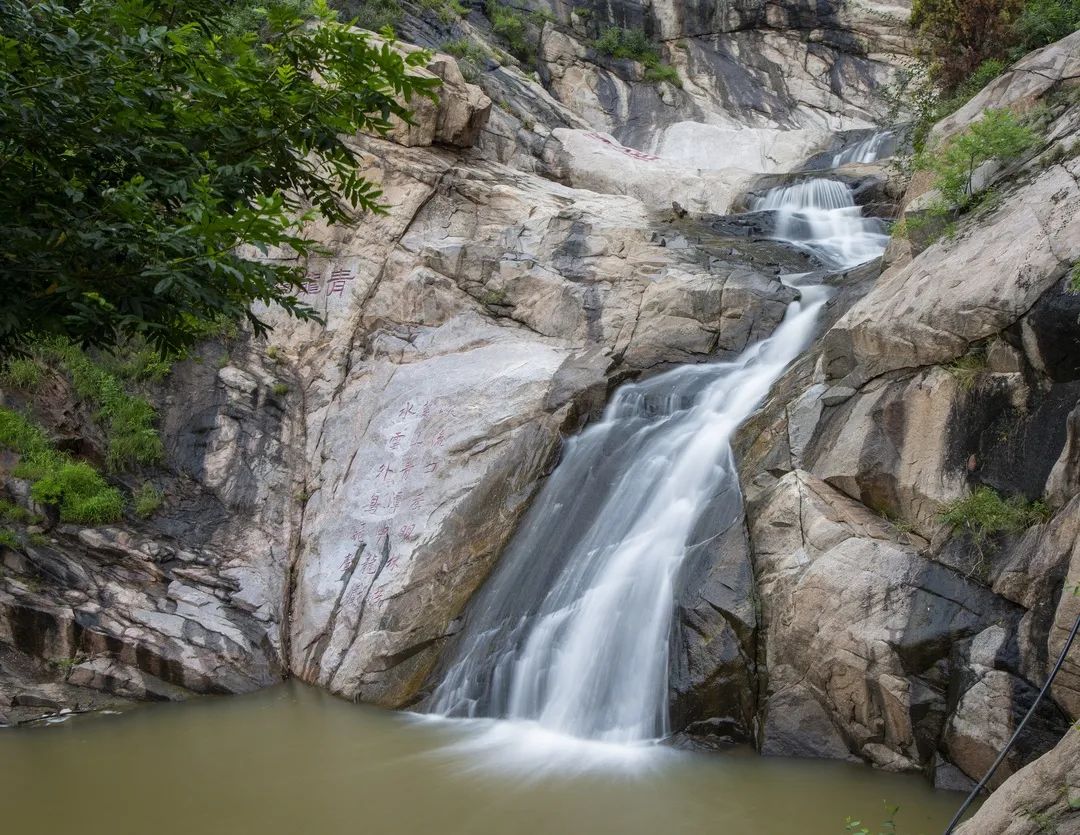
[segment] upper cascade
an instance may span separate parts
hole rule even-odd
[[[851,187],[839,181],[825,178],[815,178],[772,189],[752,203],[753,211],[770,211],[776,213],[775,238],[789,242],[817,256],[828,267],[844,270],[880,256],[889,242],[884,223],[880,219],[863,217],[862,209],[855,202]]]
[[[897,140],[896,134],[892,131],[881,131],[875,133],[859,142],[840,151],[831,157],[831,167],[836,168],[849,164],[871,164],[894,153]]]

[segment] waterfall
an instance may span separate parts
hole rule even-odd
[[[668,645],[677,573],[694,530],[712,501],[738,481],[729,442],[740,425],[758,406],[785,369],[812,341],[818,314],[831,292],[806,276],[787,276],[787,282],[800,291],[776,331],[729,362],[682,367],[619,389],[600,421],[566,443],[563,459],[539,492],[491,577],[473,603],[444,675],[429,701],[430,712],[451,716],[494,717],[528,721],[548,732],[611,743],[635,743],[667,735]],[[763,198],[761,208],[778,212],[778,235],[815,251],[833,267],[845,267],[880,254],[883,237],[870,232],[846,185],[822,179],[775,190]]]
[[[859,163],[866,164],[875,162],[894,153],[896,142],[895,134],[891,131],[878,132],[855,144],[840,151],[832,157],[831,164],[833,168],[852,163]]]
[[[850,267],[874,258],[881,254],[889,241],[885,226],[879,219],[864,217],[861,207],[856,205],[851,188],[844,183],[824,178],[814,178],[791,185],[772,189],[754,202],[752,208],[756,211],[773,211],[776,217],[775,237],[793,244],[815,255],[827,265],[838,268]]]

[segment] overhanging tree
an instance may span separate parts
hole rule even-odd
[[[303,279],[298,264],[244,259],[236,250],[242,245],[291,248],[301,259],[318,249],[304,231],[305,222],[318,213],[332,222],[348,222],[361,212],[380,211],[380,190],[360,176],[357,160],[341,138],[359,132],[386,132],[394,116],[408,119],[407,100],[414,95],[433,96],[437,80],[410,72],[429,58],[420,51],[406,56],[337,22],[322,0],[303,16],[294,5],[271,5],[258,32],[236,30],[235,6],[221,0],[79,0],[66,6],[51,0],[8,0],[0,4],[0,276],[5,298],[0,310],[0,348],[31,332],[59,332],[84,343],[104,343],[136,334],[167,350],[193,342],[207,319],[246,316],[258,333],[266,326],[250,309],[253,301],[275,304],[304,319],[315,313],[295,298]]]

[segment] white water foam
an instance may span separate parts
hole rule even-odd
[[[878,219],[864,217],[862,208],[856,205],[851,188],[843,182],[819,177],[771,190],[753,203],[754,211],[772,211],[776,214],[775,238],[789,242],[815,255],[827,265],[839,269],[848,268],[880,256],[890,239],[883,223]]]

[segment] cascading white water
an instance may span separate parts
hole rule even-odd
[[[703,512],[738,481],[729,444],[733,434],[766,396],[772,384],[812,341],[817,315],[831,292],[802,275],[786,278],[800,293],[776,331],[731,362],[683,367],[619,389],[601,421],[567,442],[563,459],[541,490],[493,575],[471,607],[451,660],[428,705],[432,712],[450,716],[497,717],[529,721],[548,731],[584,739],[618,743],[643,742],[667,733],[668,645],[677,572]],[[821,179],[770,192],[761,206],[779,213],[778,236],[791,233],[795,244],[811,248],[831,267],[843,268],[878,255],[884,247],[883,237],[869,232],[845,185]]]
[[[564,459],[546,484],[476,605],[456,659],[432,698],[432,711],[453,715],[483,715],[535,720],[545,727],[574,736],[618,742],[648,740],[666,733],[667,645],[675,577],[694,523],[715,493],[734,476],[729,444],[732,434],[760,402],[782,370],[806,348],[827,289],[806,285],[773,336],[751,347],[733,363],[683,367],[619,390],[602,421],[568,442]]]
[[[832,157],[831,167],[835,168],[847,164],[856,163],[869,164],[894,153],[896,142],[896,135],[891,131],[883,131],[875,133],[863,140],[839,152]]]
[[[851,188],[844,183],[824,178],[814,178],[787,186],[773,189],[755,201],[752,207],[755,211],[773,211],[776,219],[774,237],[794,244],[815,255],[827,265],[842,268],[857,265],[880,255],[889,241],[885,226],[879,219],[864,217],[862,209],[855,203]]]

